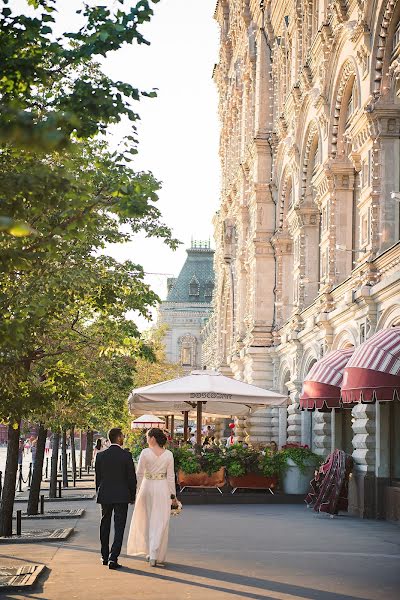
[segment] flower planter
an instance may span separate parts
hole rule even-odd
[[[250,473],[240,476],[228,476],[229,483],[233,489],[232,494],[238,489],[256,489],[269,490],[273,495],[273,489],[275,489],[278,483],[278,478],[275,476],[271,476],[269,477],[254,473]]]
[[[306,472],[302,473],[296,463],[288,457],[287,462],[287,467],[282,478],[282,486],[284,494],[306,494],[309,489],[310,482],[313,478],[315,469],[315,465],[314,463],[306,465]]]
[[[218,488],[221,494],[223,492],[219,489],[225,485],[225,467],[221,467],[219,470],[209,475],[205,472],[188,474],[180,470],[178,471],[177,478],[181,491],[186,487],[201,488]]]

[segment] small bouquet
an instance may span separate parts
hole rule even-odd
[[[171,503],[171,516],[177,516],[181,513],[182,509],[182,503],[176,498],[171,498],[173,501],[173,503]]]

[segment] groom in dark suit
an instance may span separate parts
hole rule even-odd
[[[97,454],[95,465],[97,500],[101,505],[102,514],[100,528],[101,553],[103,565],[108,565],[110,569],[117,569],[121,567],[117,560],[121,549],[127,516],[128,504],[134,503],[136,492],[136,476],[131,453],[123,448],[124,436],[120,428],[114,428],[109,431],[108,436],[111,444],[108,449]],[[110,552],[109,543],[111,520],[114,511],[114,539]]]

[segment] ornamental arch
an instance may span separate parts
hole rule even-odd
[[[347,349],[358,345],[358,333],[355,327],[348,326],[345,330],[343,330],[336,334],[333,340],[331,349],[334,350]]]
[[[377,324],[376,331],[389,328],[396,326],[400,326],[400,306],[392,306],[384,311],[380,317]]]

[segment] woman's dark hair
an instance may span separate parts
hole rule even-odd
[[[163,431],[161,429],[157,428],[151,428],[148,432],[148,436],[150,437],[154,437],[158,445],[162,448],[164,447],[167,442],[167,437]]]
[[[100,450],[101,448],[102,443],[100,438],[99,437],[96,441],[96,446],[95,446],[97,450]]]

